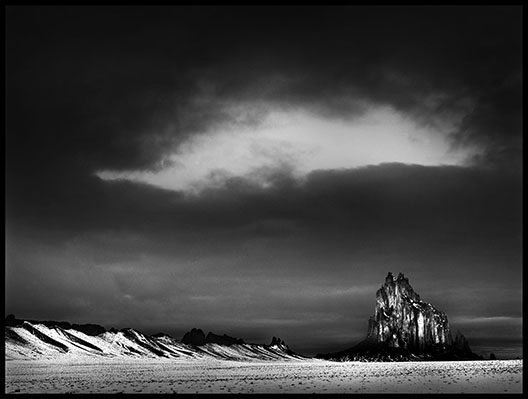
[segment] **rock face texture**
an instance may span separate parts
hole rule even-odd
[[[431,305],[421,300],[419,296],[410,285],[408,279],[400,273],[396,279],[390,272],[383,285],[376,293],[376,303],[374,316],[369,320],[369,328],[367,339],[386,344],[390,347],[408,349],[412,352],[418,353],[427,352],[445,352],[452,344],[451,334],[447,316]]]
[[[414,291],[406,277],[401,272],[396,279],[389,271],[384,283],[376,293],[375,314],[369,319],[366,339],[350,349],[332,354],[318,354],[319,358],[338,360],[395,361],[418,360],[460,360],[481,359],[471,351],[468,343],[462,334],[458,333],[453,341],[449,324],[446,314],[420,299],[419,295]]]

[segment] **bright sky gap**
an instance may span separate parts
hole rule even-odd
[[[167,159],[169,166],[157,171],[118,171],[106,170],[98,171],[96,175],[105,180],[130,180],[149,184],[170,190],[195,191],[214,184],[217,179],[242,176],[263,187],[270,184],[261,170],[288,167],[294,176],[301,178],[312,171],[323,169],[342,169],[395,162],[427,166],[462,165],[476,150],[466,148],[452,149],[447,136],[458,124],[460,120],[446,121],[440,126],[424,127],[389,107],[376,107],[359,117],[348,119],[329,119],[299,111],[292,112],[274,111],[258,126],[226,126],[194,136],[180,145],[178,152]]]

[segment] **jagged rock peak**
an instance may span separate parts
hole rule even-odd
[[[206,338],[204,332],[200,329],[193,328],[192,330],[186,333],[183,337],[181,342],[185,344],[189,344],[193,345],[200,346],[205,344],[205,340]]]
[[[268,345],[271,346],[276,346],[274,345],[281,346],[286,346],[285,342],[279,338],[274,336],[273,336],[270,344]]]
[[[414,352],[421,352],[433,350],[443,350],[452,343],[448,320],[446,315],[429,304],[421,300],[419,295],[414,290],[407,279],[401,272],[396,279],[389,271],[384,283],[376,293],[376,303],[374,315],[369,321],[368,339],[378,342],[388,344],[389,347],[410,349]]]
[[[398,274],[397,278],[394,277],[390,271],[385,279],[385,282],[377,293],[377,296],[381,291],[385,291],[392,296],[392,291],[394,290],[396,295],[402,295],[410,298],[418,302],[420,299],[419,295],[415,292],[409,282],[408,278],[406,278],[402,272]]]

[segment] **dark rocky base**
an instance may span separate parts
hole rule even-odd
[[[346,350],[338,352],[326,354],[317,354],[316,358],[335,361],[342,361],[386,362],[405,361],[451,361],[474,360],[483,360],[482,357],[471,352],[465,352],[455,348],[457,347],[432,349],[426,352],[420,353],[403,348],[397,348],[391,347],[384,343],[378,342],[371,340],[364,340],[355,346]]]

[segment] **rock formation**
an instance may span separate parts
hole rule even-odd
[[[200,329],[193,328],[193,329],[185,334],[182,339],[181,342],[185,344],[200,346],[205,344],[205,340],[206,338],[204,332]]]
[[[236,338],[228,336],[225,333],[223,336],[217,335],[211,332],[209,332],[205,340],[206,343],[214,343],[222,345],[229,346],[236,344],[244,344],[244,341],[240,338]]]
[[[453,348],[457,351],[461,353],[471,353],[471,348],[470,350],[469,344],[464,335],[457,331],[457,333],[453,342]]]
[[[446,314],[420,299],[419,295],[414,291],[406,277],[401,272],[396,279],[389,271],[384,283],[376,293],[376,302],[374,315],[369,319],[366,339],[354,347],[344,351],[332,354],[316,355],[321,358],[345,360],[407,360],[430,359],[478,359],[479,357],[472,353],[464,336],[459,333],[453,341],[448,320]]]
[[[285,342],[279,338],[273,336],[270,344],[268,345],[271,346],[286,346]]]
[[[51,326],[49,321],[33,323],[25,320],[20,320],[11,315],[6,317],[5,334],[5,360],[52,360],[65,359],[69,362],[85,359],[110,358],[119,359],[174,359],[189,360],[193,359],[243,361],[285,361],[303,359],[304,357],[293,352],[281,344],[272,346],[260,344],[240,344],[243,340],[223,335],[208,334],[209,341],[222,341],[223,343],[210,342],[202,346],[191,343],[203,343],[208,340],[200,329],[192,329],[184,339],[192,344],[185,344],[166,334],[146,335],[132,328],[112,329],[97,335],[92,335],[70,328],[64,328],[59,325],[72,326],[66,322],[56,322]],[[234,341],[238,344],[228,345]]]
[[[446,315],[431,305],[421,300],[410,285],[408,279],[400,273],[396,279],[389,273],[383,285],[376,293],[376,305],[374,315],[369,321],[368,339],[387,344],[388,347],[408,349],[412,352],[420,353],[427,352],[444,352],[452,343],[448,320]]]
[[[222,345],[229,346],[236,344],[244,344],[244,339],[231,337],[225,334],[223,335],[219,335],[209,332],[206,336],[202,330],[194,328],[185,334],[181,342],[185,344],[189,344],[197,346],[201,346],[209,343]]]

